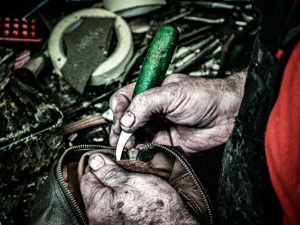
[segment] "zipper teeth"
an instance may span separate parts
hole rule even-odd
[[[110,149],[114,149],[113,147],[109,147],[100,145],[80,145],[72,147],[71,147],[66,150],[60,158],[57,165],[57,170],[58,178],[65,192],[72,203],[83,224],[88,225],[88,223],[84,215],[75,199],[69,190],[64,183],[64,180],[62,176],[61,166],[62,164],[62,160],[66,154],[70,151],[72,151],[82,149],[88,149],[92,148],[96,149],[101,148]],[[148,148],[153,147],[157,147],[155,146],[162,148],[166,150],[173,155],[177,157],[187,170],[192,174],[192,178],[196,184],[200,192],[204,198],[204,201],[207,207],[210,219],[210,224],[212,225],[213,223],[213,217],[212,212],[207,199],[201,187],[196,179],[193,175],[192,171],[190,169],[186,164],[181,158],[181,156],[165,146],[157,144],[149,143],[150,144],[146,144],[143,148],[145,150]]]
[[[146,144],[143,148],[145,150],[150,147],[158,147],[162,148],[166,150],[173,155],[177,157],[187,170],[192,174],[192,178],[196,184],[201,193],[204,198],[204,201],[207,207],[210,219],[210,224],[212,225],[213,223],[213,218],[212,211],[210,207],[207,199],[200,185],[196,179],[193,175],[192,171],[190,169],[183,160],[182,160],[180,155],[175,152],[171,149],[170,149],[165,146],[159,144],[149,143],[150,144]]]
[[[67,149],[60,158],[57,165],[57,171],[58,179],[61,185],[61,186],[64,190],[64,191],[67,195],[67,196],[74,206],[77,213],[84,225],[88,225],[88,222],[87,222],[83,212],[81,210],[77,202],[72,194],[65,184],[64,182],[64,178],[63,178],[61,169],[62,163],[62,161],[65,155],[70,151],[82,149],[86,149],[93,148],[95,149],[100,148],[113,149],[115,148],[110,148],[106,146],[96,145],[79,145]]]

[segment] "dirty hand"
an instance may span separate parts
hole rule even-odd
[[[86,208],[86,212],[90,225],[111,224],[189,224],[198,224],[196,220],[191,216],[176,192],[167,182],[155,176],[146,174],[130,173],[125,171],[118,166],[110,159],[106,156],[101,154],[93,154],[89,160],[89,164],[91,171],[86,173],[81,180],[80,188],[83,200]]]
[[[132,101],[131,97],[134,89],[135,83],[129,85],[116,92],[110,99],[110,107],[113,113],[114,119],[110,135],[110,144],[116,147],[121,130],[130,131],[136,131],[125,147],[131,148],[140,143],[152,142],[162,144],[176,146],[181,146],[186,153],[196,153],[201,150],[206,150],[217,146],[226,142],[234,126],[234,118],[238,113],[243,94],[246,75],[246,70],[223,79],[195,78],[180,74],[174,74],[166,77],[161,87],[157,87],[141,93],[136,96]]]

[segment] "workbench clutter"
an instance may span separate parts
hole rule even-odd
[[[133,53],[133,46],[131,33],[128,24],[119,16],[106,10],[100,9],[84,9],[79,11],[74,12],[63,19],[54,27],[49,39],[49,54],[56,72],[60,75],[77,91],[82,94],[87,84],[96,86],[98,85],[109,84],[119,79],[131,57]],[[108,54],[113,33],[117,36],[118,43],[111,55]]]
[[[110,96],[122,87],[137,81],[140,73],[162,72],[156,81],[136,91],[134,95],[149,88],[160,85],[165,76],[174,73],[184,73],[190,76],[219,78],[227,76],[248,64],[254,35],[258,29],[250,1],[225,1],[213,2],[209,1],[157,0],[106,0],[99,2],[91,0],[76,0],[54,1],[50,0],[39,6],[33,0],[31,6],[19,12],[13,10],[9,16],[0,15],[1,18],[11,17],[9,25],[13,28],[13,18],[19,18],[20,35],[22,35],[23,16],[30,12],[27,23],[35,22],[36,38],[41,37],[38,42],[29,43],[21,42],[0,42],[0,107],[2,111],[1,120],[0,145],[1,191],[0,224],[29,224],[29,219],[32,215],[32,206],[38,190],[49,175],[50,165],[67,148],[80,145],[96,145],[109,146],[109,137],[113,120],[109,106]],[[159,52],[165,63],[158,63],[159,58],[146,57],[153,47],[161,46],[168,40],[172,43],[167,50]],[[155,46],[150,47],[159,28],[172,30],[173,35],[158,40]],[[136,149],[122,150],[118,154],[118,159],[137,159]],[[211,206],[208,202],[204,208],[203,220],[210,225],[213,216],[210,211]],[[77,153],[65,153],[66,159],[76,163],[79,159]],[[150,160],[145,156],[153,154],[150,146],[148,154],[141,154],[140,162]],[[197,185],[202,191],[201,182],[196,180]],[[50,205],[50,199],[43,207]],[[75,218],[76,222],[85,219]],[[54,194],[49,192],[47,197]]]
[[[19,70],[13,72],[3,64],[0,67],[0,109],[1,113],[0,118],[1,123],[0,138],[0,177],[1,181],[0,188],[0,198],[2,203],[0,209],[2,213],[13,211],[15,206],[15,200],[11,193],[18,192],[18,184],[24,183],[28,176],[36,176],[43,170],[51,165],[53,160],[59,155],[63,145],[63,136],[61,130],[63,115],[55,105],[48,103],[48,99],[37,90],[20,80],[17,74]]]
[[[142,0],[144,1],[138,0],[129,0],[125,1],[121,0],[104,0],[103,3],[104,3],[104,7],[109,10],[116,13],[121,16],[125,18],[140,16],[156,10],[167,4],[166,0]]]

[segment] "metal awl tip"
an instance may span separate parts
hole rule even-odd
[[[120,135],[116,150],[116,159],[118,162],[121,158],[123,150],[127,142],[132,135],[134,133],[130,133],[128,132],[122,131]]]

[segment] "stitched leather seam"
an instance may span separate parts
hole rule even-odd
[[[189,203],[195,207],[192,208],[196,208],[196,210],[194,209],[197,213],[198,212],[199,215],[201,215],[200,211],[201,213],[202,211],[200,207],[199,207],[197,203],[195,203],[195,201],[190,198],[181,188],[178,188],[178,193],[182,194],[185,198],[187,198]]]
[[[200,213],[196,211],[198,210],[196,209],[194,204],[193,204],[188,201],[186,203],[196,212],[197,212],[198,215]]]
[[[175,184],[177,182],[183,179],[184,178],[190,174],[188,173],[186,173],[181,176],[172,181],[171,184]]]

